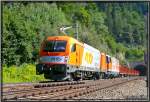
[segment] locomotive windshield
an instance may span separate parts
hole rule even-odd
[[[50,40],[52,41],[47,41],[46,40],[45,45],[43,49],[43,50],[47,52],[65,52],[67,41],[58,41],[54,40],[56,41],[52,40],[54,41]]]

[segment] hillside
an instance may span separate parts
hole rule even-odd
[[[139,3],[119,3],[85,2],[27,2],[3,2],[2,16],[3,20],[2,26],[3,30],[2,37],[2,60],[3,58],[2,64],[10,66],[11,65],[20,65],[24,63],[34,63],[37,61],[39,48],[42,41],[46,36],[61,35],[58,30],[62,25],[73,25],[75,21],[79,24],[79,40],[88,44],[100,50],[101,51],[116,57],[123,63],[126,64],[127,62],[134,61],[143,60],[144,52],[146,48],[147,37],[146,28],[147,20],[146,22],[147,7],[147,3],[143,2]],[[74,37],[74,29],[70,29],[72,30],[68,30],[68,36]]]

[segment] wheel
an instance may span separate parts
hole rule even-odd
[[[103,73],[100,73],[100,79],[103,79]]]
[[[101,79],[104,79],[105,77],[104,73],[101,73]]]
[[[68,80],[69,81],[73,81],[74,79],[72,74],[70,74]]]
[[[96,79],[99,80],[100,78],[100,74],[99,73],[95,73],[96,75]]]

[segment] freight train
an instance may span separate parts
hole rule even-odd
[[[138,71],[127,67],[120,64],[118,59],[103,52],[102,52],[95,48],[85,43],[79,41],[71,37],[67,36],[53,36],[51,37],[49,36],[42,42],[39,54],[39,62],[36,66],[36,75],[43,74],[46,79],[51,79],[56,81],[59,80],[77,80],[92,79],[96,79],[113,78],[113,77],[133,75],[134,76],[139,75]]]

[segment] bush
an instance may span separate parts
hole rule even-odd
[[[35,65],[31,64],[24,64],[18,67],[17,66],[5,67],[7,66],[3,67],[3,82],[6,83],[10,83],[25,82],[36,82],[45,80],[44,75],[36,75],[36,70]]]

